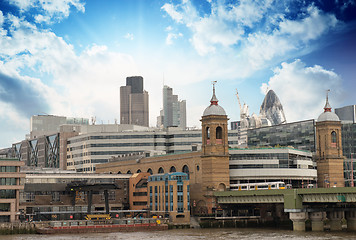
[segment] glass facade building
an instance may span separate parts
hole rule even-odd
[[[272,126],[252,129],[247,130],[248,147],[261,147],[290,146],[296,149],[305,150],[315,152],[315,120],[305,120],[307,121],[302,121]]]

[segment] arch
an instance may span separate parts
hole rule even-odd
[[[171,165],[169,173],[170,172],[176,172],[176,169],[173,165],[172,167]]]
[[[226,191],[226,185],[224,183],[220,183],[218,186],[218,189],[216,190],[221,191]]]
[[[150,167],[147,171],[148,174],[149,172],[151,176],[153,173],[152,169]]]
[[[208,127],[206,127],[206,138],[209,139],[210,139],[210,128]]]
[[[131,170],[129,170],[128,169],[127,174],[131,174]]]
[[[184,165],[182,169],[182,172],[187,174],[188,176],[188,180],[189,178],[189,167],[186,165]]]
[[[337,135],[335,131],[332,131],[331,134],[331,147],[336,147],[337,143]]]
[[[141,173],[141,170],[139,169],[135,172],[137,173]]]
[[[222,139],[223,135],[222,137],[223,134],[222,129],[219,125],[216,129],[216,139]]]
[[[197,171],[201,170],[200,169],[199,165],[196,166]]]
[[[164,170],[161,166],[158,170],[159,175],[160,173],[164,173]]]
[[[120,172],[119,170],[117,174],[121,174],[121,170]]]

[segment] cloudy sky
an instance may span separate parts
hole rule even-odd
[[[152,0],[127,1],[113,0],[98,1],[64,0],[2,0],[0,7],[0,149],[23,139],[29,131],[31,115],[48,114],[90,118],[96,115],[97,123],[113,123],[119,116],[119,87],[125,84],[125,77],[139,75],[144,76],[144,87],[150,94],[150,125],[154,126],[162,104],[162,84],[169,85],[180,98],[187,100],[188,126],[200,126],[199,120],[211,97],[211,81],[218,81],[216,87],[217,96],[231,120],[239,120],[239,108],[235,93],[237,88],[242,101],[249,105],[250,111],[258,114],[266,89],[273,89],[281,101],[288,122],[317,118],[325,102],[325,89],[331,89],[330,100],[332,108],[356,104],[356,4],[354,0],[302,1],[275,1],[271,0],[259,1],[243,0],[239,1],[191,0],[174,1]]]

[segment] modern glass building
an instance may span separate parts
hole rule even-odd
[[[343,154],[346,158],[344,162],[345,178],[345,186],[356,186],[356,168],[355,164],[356,160],[356,123],[349,123],[347,124],[343,124],[341,129],[342,131],[342,142]]]
[[[261,147],[290,146],[296,149],[305,150],[315,152],[315,120],[314,119],[278,125],[251,129],[247,130],[248,147]]]
[[[311,152],[299,150],[291,148],[263,148],[253,149],[229,149],[230,157],[229,165],[230,171],[230,188],[233,189],[237,184],[244,183],[269,182],[276,182],[281,181],[287,184],[290,184],[294,187],[300,187],[298,188],[306,187],[310,184],[315,184],[317,177],[316,163],[313,160]]]

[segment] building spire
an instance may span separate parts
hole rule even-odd
[[[213,95],[210,101],[211,103],[211,105],[218,105],[218,99],[216,98],[215,91],[215,84],[218,82],[216,81],[212,81],[213,89]]]
[[[327,90],[326,91],[326,103],[324,107],[324,112],[331,112],[331,107],[328,101],[328,94],[330,91],[330,89],[329,89]]]

